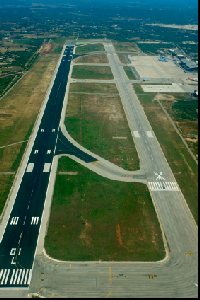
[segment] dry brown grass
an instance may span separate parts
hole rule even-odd
[[[52,49],[51,52],[45,55],[41,55],[31,69],[0,102],[0,147],[27,140],[30,135],[46,93],[56,66],[59,56]],[[25,149],[26,144],[22,143],[23,144],[17,144],[10,147],[0,148],[0,172],[16,171],[20,162],[22,156]],[[3,186],[0,192],[0,203],[2,203],[1,208],[2,209],[8,195],[9,190],[12,184],[10,180],[8,185],[5,183],[7,179],[3,177],[0,182]]]

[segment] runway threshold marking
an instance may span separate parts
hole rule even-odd
[[[34,163],[29,163],[27,166],[26,172],[29,173],[31,173],[32,172],[34,167]]]
[[[39,217],[32,217],[31,221],[31,225],[37,225],[39,221]]]
[[[19,218],[20,217],[12,217],[11,222],[10,220],[10,225],[17,225]]]
[[[152,191],[180,191],[178,184],[175,182],[148,182],[149,189]]]
[[[30,283],[32,272],[32,270],[30,269],[1,269],[0,272],[0,285],[12,285],[16,286],[25,285],[31,284]]]

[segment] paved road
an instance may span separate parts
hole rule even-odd
[[[41,221],[51,169],[51,165],[55,154],[61,114],[71,62],[73,54],[74,46],[66,46],[50,95],[34,142],[20,186],[16,194],[16,198],[6,227],[0,245],[0,287],[28,287],[30,283],[34,258]]]
[[[112,44],[105,44],[105,48],[107,52],[109,61],[122,101],[123,105],[137,150],[140,159],[141,171],[146,174],[149,187],[158,217],[162,228],[165,244],[168,250],[167,256],[163,261],[144,263],[140,262],[132,263],[96,262],[92,263],[88,262],[81,263],[63,262],[56,261],[49,258],[43,253],[37,256],[34,271],[34,279],[31,287],[31,291],[37,291],[42,295],[46,297],[107,297],[105,298],[114,297],[118,298],[123,297],[130,298],[143,297],[154,298],[165,297],[169,298],[176,297],[197,297],[198,293],[197,262],[197,227],[184,198],[177,184],[174,176],[165,158],[161,148],[155,136],[137,97],[119,61],[118,57]],[[56,277],[51,275],[56,273]]]

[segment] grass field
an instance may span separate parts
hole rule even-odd
[[[0,216],[4,208],[5,202],[8,196],[10,190],[12,186],[14,178],[14,175],[4,175],[0,174]]]
[[[95,93],[91,94],[80,94],[72,93],[70,88],[69,99],[67,109],[67,113],[65,122],[67,130],[75,140],[88,149],[97,154],[126,169],[133,170],[139,170],[139,159],[134,145],[129,127],[124,113],[119,95],[114,95],[110,93],[106,95],[104,93],[103,95]],[[72,90],[74,90],[74,84]]]
[[[95,43],[97,44],[90,44],[82,45],[78,45],[76,49],[76,54],[79,55],[87,54],[93,52],[104,52],[105,50],[103,44],[99,43]]]
[[[124,67],[124,71],[125,71],[127,75],[130,80],[136,80],[137,79],[135,74],[132,68],[127,66]]]
[[[73,67],[72,78],[79,79],[95,79],[110,80],[114,79],[113,75],[111,71],[110,67],[98,66],[86,66],[80,65],[82,66],[76,66],[76,65]]]
[[[83,93],[99,93],[114,94],[118,94],[118,91],[115,84],[109,83],[105,84],[99,83],[71,83],[70,86],[70,92],[76,93],[74,92]]]
[[[123,43],[117,42],[119,43],[114,43],[114,46],[116,50],[116,52],[128,52],[132,54],[137,55],[139,52],[140,51],[137,45],[138,44],[132,43]]]
[[[190,149],[197,158],[198,158],[198,100],[196,99],[191,99],[191,95],[186,95],[182,94],[184,95],[172,95],[173,98],[174,96],[174,101],[166,101],[168,100],[163,101],[161,100],[162,104],[168,112],[169,114],[176,124],[177,127],[181,133],[188,145]]]
[[[106,54],[91,54],[89,55],[81,56],[76,59],[76,62],[79,63],[98,63],[96,64],[101,63],[108,63],[108,60]]]
[[[67,158],[62,158],[59,162],[59,170],[63,169],[62,165],[65,164],[65,171],[72,172],[77,172],[77,176],[57,176],[52,205],[48,231],[45,241],[45,248],[48,254],[57,259],[73,261],[96,261],[100,260],[107,261],[153,261],[162,259],[164,256],[164,251],[160,227],[158,222],[149,192],[146,186],[141,184],[123,183],[108,180],[90,171]]]
[[[26,141],[29,137],[36,119],[50,82],[60,54],[56,54],[53,49],[49,54],[41,55],[40,56],[30,70],[0,102],[0,147],[9,145],[15,143],[19,143],[18,144],[0,149],[0,172],[7,172],[11,171],[16,172],[26,147],[26,143],[20,143],[18,142]],[[1,206],[2,208],[7,198],[9,189],[5,183],[5,178],[0,175],[0,186],[4,186],[1,189],[0,200]]]
[[[141,93],[141,89],[139,85],[134,85],[136,91],[147,116],[155,133],[162,148],[166,158],[183,193],[187,202],[196,221],[198,220],[198,167],[186,148],[181,139],[160,106],[157,102],[153,100],[156,94]]]
[[[0,95],[1,97],[4,91],[7,87],[8,86],[10,85],[15,76],[11,75],[12,76],[8,76],[6,77],[0,78]]]

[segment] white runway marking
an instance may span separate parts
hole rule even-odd
[[[11,222],[10,220],[10,225],[17,225],[19,218],[20,217],[12,217]]]
[[[178,184],[175,182],[148,182],[149,189],[152,191],[180,191]]]
[[[45,173],[49,173],[50,172],[51,164],[52,163],[45,163],[44,166],[43,172]]]
[[[34,163],[29,163],[27,167],[26,172],[31,173],[32,172],[34,167]]]
[[[140,135],[138,131],[133,131],[133,134],[135,138],[140,138]]]
[[[154,137],[152,131],[148,131],[146,132],[147,136],[147,137],[152,138]]]
[[[6,284],[18,286],[23,285],[29,285],[31,280],[32,274],[32,270],[30,269],[1,269],[0,272],[0,286],[3,285],[8,285]]]
[[[32,225],[37,225],[39,221],[39,217],[32,217],[31,224]]]

